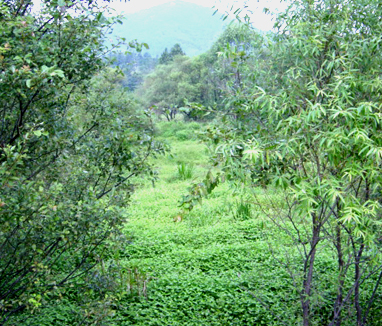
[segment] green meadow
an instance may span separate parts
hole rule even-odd
[[[198,133],[204,128],[203,124],[175,122],[159,122],[157,132],[160,139],[170,146],[171,152],[152,161],[158,174],[158,180],[153,184],[146,180],[137,188],[128,211],[128,220],[123,231],[130,242],[121,253],[121,263],[128,276],[122,285],[126,290],[114,317],[115,325],[156,325],[160,326],[193,325],[297,325],[302,323],[299,303],[300,297],[293,282],[301,281],[299,246],[294,243],[287,233],[294,227],[289,224],[285,232],[268,218],[264,211],[278,214],[274,207],[267,207],[270,198],[283,205],[281,193],[260,187],[255,188],[235,187],[227,182],[221,184],[206,198],[190,212],[183,212],[179,206],[182,196],[187,194],[190,185],[203,179],[209,168],[208,149],[198,138]],[[312,305],[321,313],[317,316],[315,326],[327,322],[331,316],[330,300],[335,295],[336,267],[330,248],[322,246],[315,267],[318,277],[312,295]],[[379,320],[378,310],[372,309],[375,320]],[[254,197],[262,207],[255,205]],[[365,295],[371,289],[366,285]]]
[[[129,217],[125,227],[125,233],[130,240],[130,245],[125,248],[122,266],[131,273],[127,285],[131,290],[125,301],[124,307],[119,309],[117,314],[118,325],[276,325],[285,313],[282,303],[288,306],[288,314],[293,314],[299,306],[291,307],[296,298],[291,292],[289,277],[282,268],[278,268],[276,260],[270,249],[269,240],[273,238],[277,241],[270,230],[271,226],[246,198],[246,189],[233,189],[226,183],[222,184],[206,199],[187,214],[180,214],[179,202],[191,183],[203,178],[208,170],[208,162],[207,147],[198,141],[197,133],[203,126],[193,123],[172,122],[159,124],[159,134],[163,141],[167,141],[171,148],[171,153],[153,160],[159,178],[155,184],[147,183],[141,185],[134,195],[129,210]],[[183,170],[191,171],[185,178]]]

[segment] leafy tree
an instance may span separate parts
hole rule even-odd
[[[211,107],[217,106],[218,110],[230,111],[232,95],[242,92],[253,86],[253,79],[254,69],[261,51],[261,35],[256,32],[243,23],[231,23],[219,37],[208,51],[199,58],[203,67],[201,73],[202,82],[208,90],[208,94],[202,104]]]
[[[170,61],[171,61],[169,53],[167,48],[166,47],[164,51],[161,55],[158,62],[160,63],[158,64],[166,64]]]
[[[263,185],[283,198],[282,203],[270,195],[268,205],[254,195],[254,200],[277,227],[290,238],[290,246],[285,247],[283,264],[289,273],[300,300],[302,325],[374,325],[382,322],[376,308],[381,301],[378,291],[382,276],[381,235],[381,136],[381,57],[380,44],[382,7],[378,1],[362,1],[344,2],[329,0],[320,2],[304,1],[293,2],[286,13],[280,15],[276,25],[279,29],[276,34],[265,37],[255,66],[253,78],[255,86],[247,89],[246,93],[236,92],[231,102],[232,116],[225,116],[226,127],[217,126],[210,130],[210,137],[219,142],[215,156],[222,163],[228,178],[254,186]],[[325,264],[336,267],[320,268]]]
[[[195,74],[197,70],[193,60],[184,56],[177,56],[172,63],[165,65],[158,65],[153,73],[147,76],[143,85],[139,92],[141,98],[145,100],[147,107],[155,107],[158,113],[164,115],[168,121],[174,119],[179,109],[185,106],[185,100],[192,101],[200,101],[203,86]],[[184,114],[188,115],[191,112],[184,110]]]
[[[152,75],[147,77],[139,93],[142,98],[146,99],[147,105],[151,106],[155,105],[160,113],[165,115],[168,120],[174,119],[179,107],[188,120],[202,117],[201,111],[196,103],[212,108],[225,109],[226,113],[230,114],[230,108],[231,104],[229,99],[232,95],[249,88],[253,83],[252,69],[255,61],[259,55],[259,35],[243,24],[230,24],[207,53],[193,58],[186,58],[178,43],[168,52],[166,48],[159,61],[162,65],[158,66]]]
[[[104,8],[94,1],[61,1],[44,1],[41,11],[32,10],[33,1],[0,1],[0,185],[0,326],[12,321],[13,315],[26,309],[33,311],[45,304],[59,290],[82,275],[86,275],[97,263],[110,237],[117,234],[124,220],[124,208],[133,188],[131,181],[137,175],[151,171],[145,159],[157,148],[151,136],[150,120],[135,112],[130,100],[118,89],[118,77],[112,72],[92,78],[105,64],[102,53],[105,49],[102,42],[105,31],[114,20],[103,16]]]
[[[231,115],[231,101],[232,95],[244,91],[253,85],[253,71],[254,63],[260,55],[260,36],[243,24],[230,24],[207,53],[191,58],[186,58],[179,44],[174,45],[170,52],[166,49],[159,60],[160,64],[153,73],[147,77],[138,93],[141,98],[145,100],[147,106],[156,106],[158,112],[170,120],[174,118],[179,110],[184,114],[187,119],[199,119],[204,116],[196,103],[212,108],[211,113],[217,108]]]

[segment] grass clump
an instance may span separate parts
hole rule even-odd
[[[247,220],[251,218],[252,218],[252,207],[251,203],[247,201],[242,197],[241,196],[240,200],[237,200],[234,205],[233,208],[233,214],[236,219],[243,220]]]
[[[179,179],[183,180],[187,180],[192,178],[194,176],[194,172],[195,168],[193,164],[187,164],[183,162],[182,162],[178,165],[177,170]]]

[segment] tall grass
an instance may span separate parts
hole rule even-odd
[[[192,178],[193,177],[195,168],[193,164],[187,164],[183,162],[182,162],[178,165],[177,169],[178,173],[178,177],[182,180],[187,180]]]
[[[233,208],[233,214],[235,218],[235,219],[244,220],[250,219],[252,216],[252,205],[242,197],[241,196],[240,200],[236,201]]]

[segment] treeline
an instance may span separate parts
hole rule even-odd
[[[166,48],[158,60],[152,59],[147,53],[143,56],[139,54],[117,54],[114,64],[120,67],[126,76],[123,84],[129,87],[146,108],[152,107],[158,115],[162,115],[168,120],[173,120],[178,113],[182,113],[186,119],[201,119],[205,114],[198,109],[196,103],[212,108],[221,110],[228,105],[227,99],[239,89],[243,89],[245,84],[251,83],[248,72],[254,64],[255,56],[259,34],[245,24],[231,23],[206,53],[191,58],[186,55],[179,44],[175,44],[168,52]]]

